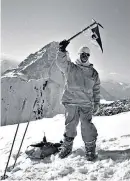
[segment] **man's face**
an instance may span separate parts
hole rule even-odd
[[[80,57],[82,63],[86,63],[88,61],[90,54],[88,53],[82,53],[81,52]]]

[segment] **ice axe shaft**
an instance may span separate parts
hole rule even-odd
[[[102,25],[98,23],[93,19],[94,23],[91,24],[76,34],[67,40],[68,41],[70,41],[76,37],[81,34],[85,31],[90,28],[96,24],[103,28],[103,26]]]

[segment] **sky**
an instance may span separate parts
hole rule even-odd
[[[97,0],[99,1],[91,0],[24,0],[2,0],[1,3],[1,53],[9,58],[13,58],[20,62],[24,60],[30,53],[34,53],[43,47],[47,44],[53,41],[61,41],[69,38],[86,27],[92,23],[92,18],[96,19],[100,23],[103,25],[104,29],[100,29],[104,52],[103,55],[99,48],[92,44],[89,37],[83,34],[71,41],[67,49],[73,62],[77,57],[77,53],[79,48],[83,45],[90,47],[91,51],[91,55],[90,60],[94,65],[95,68],[100,71],[100,73],[104,75],[108,73],[116,73],[128,78],[130,75],[129,71],[130,69],[130,58],[129,54],[130,48],[130,23],[129,19],[130,15],[130,0]]]

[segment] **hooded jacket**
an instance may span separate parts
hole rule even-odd
[[[95,104],[99,104],[100,100],[100,80],[97,71],[93,68],[93,64],[87,63],[89,62],[83,63],[78,59],[75,64],[67,59],[67,52],[63,52],[59,51],[57,53],[56,63],[60,70],[64,73],[65,77],[65,85],[63,94],[62,99],[62,103],[65,104],[72,104],[80,106],[92,107],[94,103]]]

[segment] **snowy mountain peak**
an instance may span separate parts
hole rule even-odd
[[[2,90],[1,92],[2,102],[1,100],[2,109],[1,113],[2,115],[1,124],[4,125],[17,123],[18,121],[22,122],[26,122],[28,120],[34,120],[39,119],[45,117],[50,117],[55,115],[58,113],[63,113],[63,107],[60,103],[61,96],[63,88],[64,82],[64,78],[62,74],[56,65],[55,61],[56,59],[56,55],[58,43],[56,42],[52,42],[47,45],[35,53],[30,55],[19,65],[17,69],[14,69],[6,72],[1,78],[1,86]],[[27,100],[26,103],[25,108],[21,113],[22,104],[25,99]],[[32,106],[36,103],[34,107]]]
[[[47,54],[52,51],[54,50],[52,49],[55,49],[58,45],[58,43],[56,42],[52,42],[48,44],[42,48],[38,51],[29,55],[25,60],[21,62],[18,66],[20,70],[27,67],[33,63],[37,61],[42,58],[46,58],[46,54]],[[36,63],[41,65],[41,63],[39,62]]]
[[[28,80],[31,79],[35,79],[48,78],[49,69],[51,65],[56,58],[56,50],[58,46],[58,43],[56,42],[51,42],[42,48],[38,51],[29,55],[26,59],[19,64],[17,69],[14,69],[16,70],[12,72],[15,74],[18,74],[20,72],[26,76]],[[42,71],[45,69],[46,69],[46,71]]]

